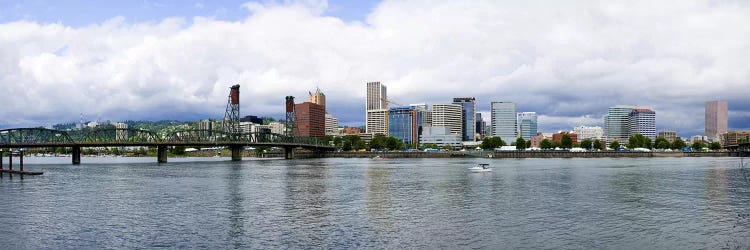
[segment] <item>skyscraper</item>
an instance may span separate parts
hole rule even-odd
[[[366,96],[366,133],[373,134],[379,134],[388,135],[387,113],[386,107],[387,93],[387,88],[379,82],[368,82],[366,86],[367,95]]]
[[[629,115],[629,136],[640,134],[651,139],[653,143],[656,137],[656,133],[655,118],[656,116],[654,111],[649,109],[644,109],[638,108],[632,110]]]
[[[432,105],[432,127],[444,127],[448,128],[450,133],[460,135],[462,134],[461,105],[457,104],[449,104],[436,104]]]
[[[399,106],[397,107],[390,107],[389,114],[389,135],[397,138],[406,144],[418,144],[418,141],[421,130],[422,118],[423,112],[416,107],[412,106]]]
[[[315,93],[313,93],[309,92],[309,101],[322,107],[325,112],[327,113],[326,106],[326,100],[325,96],[318,87],[316,89]]]
[[[613,107],[610,107],[604,121],[605,125],[605,131],[607,139],[607,143],[610,143],[614,141],[617,141],[622,144],[627,143],[630,129],[630,121],[629,119],[631,111],[636,108],[632,106],[621,105],[617,105]]]
[[[294,111],[296,127],[294,131],[296,136],[310,137],[323,138],[325,135],[325,112],[321,106],[310,102],[306,102],[299,104],[295,104]]]
[[[462,109],[462,114],[461,112],[462,120],[462,141],[474,141],[475,139],[476,127],[475,129],[476,115],[476,103],[474,97],[467,97],[465,98],[454,98],[452,103],[461,105]]]
[[[499,136],[504,141],[509,144],[517,139],[517,121],[516,104],[511,102],[491,102],[491,122],[492,136]]]
[[[522,112],[517,114],[517,122],[518,128],[517,135],[527,141],[537,134],[537,114],[534,112]]]
[[[710,140],[715,141],[720,138],[720,135],[728,131],[728,106],[726,101],[710,101],[705,103],[705,136],[709,137]]]
[[[476,128],[475,128],[477,132],[475,133],[479,134],[480,137],[484,137],[486,134],[486,124],[482,117],[482,114],[480,113],[476,113],[476,120],[477,118],[476,124]]]

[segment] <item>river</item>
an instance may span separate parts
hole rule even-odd
[[[40,176],[3,175],[0,180],[0,243],[2,249],[207,248],[412,248],[487,249],[532,248],[570,249],[593,248],[663,249],[750,248],[750,164],[741,169],[738,158],[612,158],[590,159],[348,159],[336,158],[291,160],[273,159],[248,159],[234,163],[225,158],[171,158],[169,163],[157,165],[155,158],[83,158],[81,165],[69,165],[70,158],[30,158],[25,159],[26,169],[45,172]],[[495,171],[484,173],[472,173],[466,170],[477,163],[489,163]]]

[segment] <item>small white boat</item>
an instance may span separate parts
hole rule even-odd
[[[379,155],[375,155],[377,156],[372,157],[372,159],[379,159],[382,157]]]
[[[489,168],[489,164],[488,164],[481,163],[476,166],[471,168],[467,168],[472,172],[491,172],[492,170],[493,169]]]

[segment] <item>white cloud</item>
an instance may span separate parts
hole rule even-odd
[[[669,119],[658,119],[659,127],[702,131],[702,122],[680,123],[686,120],[703,120],[693,116],[706,100],[727,99],[734,110],[749,111],[750,107],[732,105],[733,101],[746,104],[746,89],[750,89],[750,64],[745,63],[750,47],[750,25],[750,8],[742,3],[707,1],[567,1],[558,3],[543,1],[385,1],[372,11],[365,22],[346,22],[334,17],[322,16],[329,5],[324,1],[298,1],[266,4],[249,3],[243,6],[249,11],[247,19],[233,22],[197,17],[191,20],[169,18],[156,23],[126,23],[123,18],[115,17],[103,23],[82,27],[24,22],[0,23],[0,84],[4,97],[0,99],[0,117],[4,126],[24,126],[76,120],[79,114],[100,115],[105,119],[178,118],[186,115],[221,117],[229,85],[242,84],[242,113],[276,115],[283,113],[283,97],[291,94],[305,101],[307,92],[318,85],[327,94],[330,111],[348,124],[363,120],[365,81],[381,81],[389,87],[389,96],[402,103],[445,102],[456,96],[477,96],[479,111],[487,110],[491,101],[512,101],[518,103],[520,111],[538,111],[542,129],[568,129],[572,119],[587,116],[597,122],[609,106],[620,104],[649,105],[660,114],[669,114]],[[750,127],[747,123],[730,127]]]

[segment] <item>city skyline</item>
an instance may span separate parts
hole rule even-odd
[[[342,1],[290,1],[282,3],[245,3],[241,1],[175,3],[171,2],[111,2],[94,15],[82,15],[85,3],[11,2],[0,3],[0,25],[1,39],[0,84],[6,95],[0,102],[0,128],[43,126],[78,121],[81,113],[89,120],[195,120],[220,117],[228,85],[242,84],[242,114],[283,118],[284,95],[303,97],[318,86],[326,93],[326,109],[345,126],[365,125],[363,83],[378,81],[389,87],[388,98],[401,103],[450,103],[454,97],[476,97],[476,110],[488,121],[491,101],[515,102],[519,111],[537,112],[539,131],[568,131],[577,126],[601,126],[608,107],[623,104],[636,104],[657,111],[656,131],[673,130],[683,137],[704,134],[704,102],[721,99],[728,103],[728,130],[750,130],[750,101],[738,90],[750,88],[748,69],[740,52],[750,48],[743,36],[748,28],[735,24],[750,22],[748,3],[696,1],[664,2],[598,2],[578,1],[554,4],[483,2],[411,2],[397,1],[349,3]],[[520,13],[533,13],[533,19]],[[224,7],[224,14],[215,11]]]

